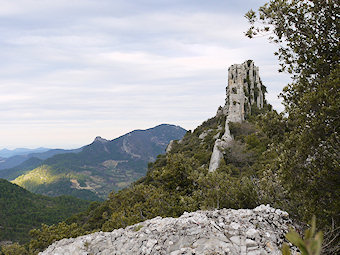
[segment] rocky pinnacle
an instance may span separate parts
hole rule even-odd
[[[226,114],[225,132],[221,139],[217,139],[215,142],[209,166],[209,172],[215,171],[219,166],[220,162],[223,157],[223,151],[230,146],[231,142],[233,139],[230,133],[229,124],[231,122],[237,122],[239,123],[244,121],[247,114],[250,115],[251,113],[252,106],[255,106],[260,109],[263,108],[264,102],[264,93],[262,83],[259,74],[259,68],[255,66],[253,60],[249,60],[241,64],[235,64],[229,67],[228,72],[228,85],[226,89],[226,99],[224,107],[218,109],[217,115]]]

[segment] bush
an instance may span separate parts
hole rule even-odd
[[[12,244],[6,245],[5,245],[1,247],[2,254],[0,251],[0,254],[7,255],[27,255],[28,253],[28,252],[25,248],[25,247],[17,243]]]

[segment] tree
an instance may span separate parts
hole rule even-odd
[[[285,106],[286,118],[277,119],[285,129],[284,134],[278,129],[282,133],[275,134],[274,129],[267,126],[264,130],[270,130],[270,136],[280,138],[276,140],[275,149],[277,156],[272,162],[270,171],[286,192],[286,207],[295,215],[306,221],[311,218],[311,214],[315,214],[322,226],[328,226],[333,220],[338,226],[340,222],[340,169],[339,164],[340,120],[339,116],[340,102],[340,67],[339,62],[340,52],[339,35],[340,27],[339,18],[340,14],[339,1],[333,0],[324,1],[314,0],[273,0],[259,8],[258,12],[251,10],[246,15],[251,25],[246,35],[251,38],[260,34],[268,34],[270,41],[279,45],[279,50],[275,53],[278,57],[281,65],[280,71],[287,71],[292,74],[293,82],[285,87],[281,95]]]
[[[251,38],[260,34],[269,34],[269,40],[280,45],[279,50],[275,53],[279,58],[281,66],[281,71],[287,71],[298,77],[308,77],[310,78],[329,75],[339,62],[339,45],[338,41],[339,35],[339,2],[336,0],[326,0],[322,1],[316,0],[271,0],[259,9],[258,13],[251,10],[245,15],[251,25],[245,35]]]

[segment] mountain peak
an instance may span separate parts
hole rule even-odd
[[[261,109],[264,107],[265,101],[265,87],[262,83],[259,74],[259,67],[255,66],[253,60],[248,60],[241,64],[237,64],[231,65],[228,69],[228,84],[226,90],[226,101],[224,107],[218,107],[217,116],[224,115],[226,116],[225,126],[224,128],[225,132],[221,138],[222,139],[216,139],[209,166],[209,172],[213,172],[218,168],[223,157],[223,150],[224,150],[231,146],[233,139],[230,132],[229,125],[230,122],[235,122],[240,123],[244,121],[247,115],[251,115],[254,107]]]
[[[109,142],[109,140],[105,139],[100,136],[97,136],[94,141],[95,142],[105,143]]]

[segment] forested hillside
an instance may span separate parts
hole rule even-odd
[[[83,147],[81,152],[75,153],[59,154],[40,162],[33,162],[28,166],[21,165],[21,168],[17,168],[6,170],[9,177],[12,169],[17,174],[19,169],[22,174],[13,181],[13,182],[35,193],[51,196],[66,195],[71,195],[80,198],[94,201],[105,199],[112,190],[119,190],[142,177],[146,174],[148,162],[155,160],[157,155],[165,152],[165,149],[171,140],[182,138],[186,131],[182,127],[167,124],[163,124],[146,130],[136,130],[110,141],[102,138],[98,137],[90,144]],[[31,165],[34,169],[27,170]]]
[[[21,174],[20,167],[21,164],[28,166],[31,159],[37,160],[41,160],[41,161],[59,154],[74,153],[80,152],[83,148],[79,148],[77,149],[70,150],[56,149],[50,149],[46,151],[40,152],[34,152],[26,154],[20,155],[21,154],[16,155],[0,160],[0,178],[8,179],[15,178]],[[32,166],[35,164],[31,165]]]
[[[64,196],[53,198],[43,196],[34,194],[22,188],[3,179],[0,179],[0,241],[11,241],[26,242],[30,239],[28,233],[30,229],[40,227],[42,223],[49,224],[53,224],[63,220],[78,212],[86,210],[89,205],[89,202],[70,197]]]
[[[39,166],[43,161],[44,160],[34,157],[33,157],[26,160],[20,164],[14,167],[0,170],[0,178],[1,178],[9,180],[14,180],[14,179],[28,171],[29,171]]]
[[[170,152],[165,155],[160,155],[154,163],[150,163],[147,175],[130,187],[120,191],[111,193],[108,200],[93,206],[88,211],[72,217],[64,223],[43,228],[32,231],[32,239],[30,243],[30,251],[34,253],[46,247],[55,239],[45,237],[51,235],[55,238],[61,238],[75,236],[99,230],[108,231],[133,224],[157,216],[170,216],[175,217],[179,216],[185,211],[194,211],[200,209],[225,208],[253,208],[264,201],[258,184],[259,180],[260,161],[266,160],[263,154],[271,140],[256,126],[255,116],[243,123],[235,123],[230,125],[232,134],[235,138],[234,144],[225,154],[224,160],[218,170],[212,173],[208,173],[208,166],[214,143],[213,137],[222,132],[220,128],[225,122],[225,116],[216,116],[206,121],[192,132],[188,131],[182,140],[175,142]]]
[[[74,216],[62,223],[33,230],[28,250],[29,254],[35,254],[44,249],[55,240],[67,237],[73,237],[94,231],[108,231],[158,216],[179,216],[185,211],[215,208],[252,208],[259,204],[268,204],[286,210],[297,221],[307,224],[314,214],[317,218],[318,228],[323,230],[325,238],[322,251],[325,254],[339,254],[340,192],[339,142],[340,76],[339,15],[340,11],[338,1],[295,1],[289,0],[277,1],[271,0],[257,12],[251,11],[246,15],[252,25],[246,35],[252,37],[268,33],[271,40],[280,47],[277,53],[282,69],[292,74],[292,82],[285,87],[281,95],[285,106],[285,111],[279,114],[268,106],[261,109],[254,107],[243,123],[229,123],[233,146],[223,150],[223,159],[216,171],[207,172],[215,140],[221,137],[226,115],[216,115],[192,131],[188,131],[182,140],[173,143],[172,149],[165,155],[160,155],[154,163],[149,164],[147,175],[129,187],[118,192],[112,192],[106,202],[95,204],[86,212]]]

